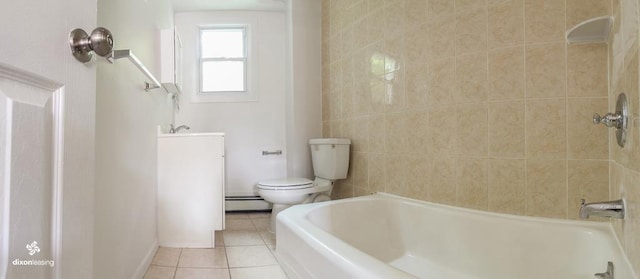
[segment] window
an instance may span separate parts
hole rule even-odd
[[[200,30],[200,92],[205,93],[242,92],[247,92],[247,50],[246,27],[213,27]]]

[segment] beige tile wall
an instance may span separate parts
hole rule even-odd
[[[638,36],[639,27],[638,0],[613,0],[614,25],[609,44],[610,48],[609,53],[609,110],[614,109],[618,93],[625,92],[630,103],[631,120],[627,143],[624,148],[618,147],[614,134],[610,131],[610,174],[611,196],[616,198],[623,197],[627,200],[627,208],[625,220],[614,220],[614,225],[628,257],[635,269],[637,274],[640,274],[640,133],[640,104],[639,83]]]
[[[638,55],[640,20],[638,0],[408,0],[323,0],[323,135],[352,138],[352,160],[348,179],[339,182],[333,194],[338,198],[357,196],[379,191],[383,191],[420,199],[497,212],[571,219],[576,218],[580,198],[590,201],[624,197],[627,201],[626,221],[614,220],[615,229],[636,272],[640,273],[640,63]],[[566,45],[564,32],[583,20],[602,15],[614,15],[615,23],[608,44]],[[617,146],[613,131],[591,124],[591,114],[613,111],[618,92],[626,92],[632,113],[627,145],[623,149]]]
[[[590,118],[594,112],[606,113],[608,104],[608,44],[566,45],[565,31],[585,19],[613,13],[610,0],[323,0],[323,133],[325,137],[345,137],[353,139],[350,175],[335,187],[335,197],[348,197],[383,191],[425,200],[497,212],[576,219],[579,199],[609,200],[609,148],[613,148],[607,128],[593,125]],[[611,168],[631,179],[625,164],[611,163]],[[633,156],[621,154],[630,163]],[[637,62],[637,57],[622,60]],[[639,161],[630,164],[640,169]]]

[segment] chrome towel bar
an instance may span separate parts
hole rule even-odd
[[[118,59],[127,58],[152,82],[145,82],[145,92],[152,89],[163,88],[168,94],[169,92],[153,75],[129,49],[113,50],[114,41],[112,33],[107,29],[102,27],[98,27],[89,35],[83,30],[79,28],[72,30],[69,36],[69,44],[71,48],[72,54],[79,62],[86,63],[91,61],[94,53],[105,58],[111,63]]]
[[[105,58],[111,63],[114,63],[115,60],[123,58],[128,58],[152,83],[145,82],[145,91],[150,91],[148,90],[155,89],[163,87],[160,82],[153,75],[129,49],[125,49],[121,50],[115,50]]]

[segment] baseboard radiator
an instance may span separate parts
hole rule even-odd
[[[226,212],[261,211],[271,211],[272,205],[264,200],[259,196],[225,196],[225,210]]]

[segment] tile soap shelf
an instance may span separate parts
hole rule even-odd
[[[567,43],[571,44],[574,43],[606,43],[608,40],[610,32],[613,22],[613,17],[609,16],[601,16],[584,21],[578,24],[566,32]]]

